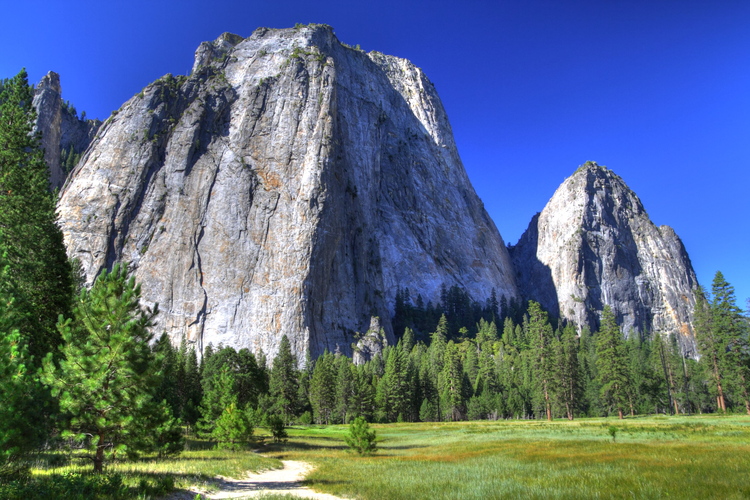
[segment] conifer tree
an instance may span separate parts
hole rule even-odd
[[[168,417],[168,412],[154,410],[160,403],[154,392],[159,383],[158,370],[159,364],[149,346],[152,335],[150,328],[157,309],[144,308],[140,303],[140,287],[128,273],[127,265],[116,264],[111,272],[103,271],[90,290],[82,290],[73,308],[73,317],[57,324],[64,343],[60,347],[61,358],[58,367],[51,353],[45,358],[43,380],[52,390],[52,395],[58,397],[61,410],[69,418],[63,434],[84,444],[93,454],[89,457],[93,463],[95,472],[102,473],[105,456],[127,451],[142,443],[139,432],[155,432],[155,428],[143,428],[144,421],[154,426],[156,421],[152,416],[158,414]]]
[[[15,289],[16,307],[23,311],[18,328],[28,347],[29,352],[39,364],[42,358],[59,344],[61,338],[55,326],[60,314],[69,317],[72,297],[74,292],[72,270],[65,252],[62,233],[56,224],[55,195],[49,191],[48,171],[37,135],[31,133],[37,115],[32,105],[33,91],[28,82],[26,70],[22,70],[17,76],[0,84],[0,230],[3,236],[0,246],[0,252],[5,252],[9,269],[4,279],[11,281]]]
[[[19,472],[26,469],[25,457],[34,448],[40,444],[45,437],[46,430],[44,408],[44,399],[41,395],[42,391],[34,372],[30,357],[24,340],[16,328],[19,322],[18,311],[15,306],[12,290],[8,289],[9,283],[4,279],[9,270],[4,261],[4,256],[0,255],[0,483],[6,478],[10,479]]]
[[[530,342],[532,353],[533,373],[536,388],[535,392],[543,405],[546,417],[550,422],[552,418],[552,374],[553,370],[552,345],[553,332],[548,320],[548,316],[539,303],[530,300],[528,311],[529,316],[526,325],[526,337]]]
[[[461,354],[457,346],[453,341],[449,341],[445,350],[443,366],[439,381],[439,385],[441,396],[441,408],[444,416],[447,420],[456,421],[463,419],[466,412],[465,403],[467,396],[468,382],[463,371],[461,360]]]
[[[399,420],[412,420],[412,396],[413,392],[410,360],[400,340],[396,347],[390,350],[386,364],[384,375],[380,383],[380,388],[378,396],[378,404],[387,421],[393,422]]]
[[[313,412],[313,417],[316,423],[321,424],[331,424],[333,419],[336,400],[336,379],[337,373],[334,355],[325,350],[324,352],[315,362],[310,385],[309,397]]]
[[[269,386],[270,394],[274,402],[274,410],[278,412],[284,419],[286,423],[291,423],[297,413],[299,384],[297,372],[297,360],[291,351],[291,345],[287,336],[283,334],[280,344],[278,353],[274,359],[269,378]]]
[[[726,364],[726,354],[729,349],[729,340],[715,324],[713,309],[708,297],[702,288],[697,288],[696,293],[695,322],[696,326],[696,340],[699,352],[704,360],[711,377],[715,394],[717,410],[723,412],[727,411],[725,392]]]
[[[368,421],[372,421],[375,411],[375,390],[372,383],[372,377],[364,364],[357,366],[353,366],[352,394],[348,404],[350,418],[363,417]]]
[[[238,396],[235,389],[236,381],[230,366],[223,365],[214,384],[214,392],[206,395],[215,400],[215,407],[219,408],[218,416],[211,420],[211,412],[207,411],[203,418],[204,429],[211,438],[218,442],[220,448],[241,449],[244,444],[248,443],[252,436],[253,428],[245,408],[238,403]],[[209,404],[204,408],[209,409]]]
[[[727,282],[721,272],[717,271],[712,282],[712,289],[713,301],[711,305],[712,319],[712,325],[718,336],[722,337],[728,351],[724,354],[725,370],[729,375],[730,383],[736,401],[744,403],[746,413],[750,416],[750,397],[748,393],[748,384],[750,380],[750,357],[748,340],[747,336],[748,324],[743,316],[742,311],[737,305],[733,286]]]
[[[563,409],[566,416],[569,420],[573,420],[577,407],[580,394],[580,386],[577,342],[575,328],[571,323],[564,327],[559,339],[553,339],[553,357],[554,363],[552,376],[554,381],[554,393],[558,405]]]
[[[187,343],[183,340],[180,351],[184,360],[184,379],[182,383],[183,391],[181,399],[181,411],[180,416],[183,422],[190,426],[194,426],[200,417],[200,405],[203,395],[201,384],[201,380],[200,367],[195,349],[187,346]]]
[[[628,392],[629,380],[626,360],[627,356],[624,346],[622,336],[614,315],[609,306],[605,306],[602,314],[601,327],[596,336],[596,364],[599,381],[601,385],[601,394],[610,408],[616,408],[620,419],[623,419],[623,409],[628,403]]]
[[[336,370],[335,394],[334,421],[338,423],[348,423],[349,417],[351,410],[350,406],[353,398],[353,394],[356,389],[355,372],[355,368],[350,359],[346,356],[341,355],[335,357],[335,372]]]

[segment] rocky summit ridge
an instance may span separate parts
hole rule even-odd
[[[70,256],[79,259],[89,284],[102,269],[119,260],[131,262],[146,304],[160,303],[157,331],[166,331],[176,343],[184,336],[201,347],[213,342],[275,354],[282,335],[287,334],[296,353],[318,355],[325,349],[350,352],[357,331],[365,331],[377,315],[386,338],[394,339],[390,318],[399,286],[436,303],[442,286],[460,285],[475,300],[483,301],[495,290],[497,297],[515,298],[518,293],[510,257],[501,237],[471,185],[459,157],[446,113],[434,88],[422,71],[407,60],[374,52],[367,53],[340,43],[329,26],[314,25],[282,30],[259,28],[247,40],[229,33],[198,47],[192,73],[185,77],[165,76],[128,101],[103,124],[61,191],[59,218]]]
[[[527,229],[511,252],[519,286],[523,295],[538,301],[554,316],[596,329],[603,306],[610,305],[625,334],[676,334],[684,354],[695,355],[695,347],[692,320],[695,303],[693,292],[698,283],[689,258],[680,239],[669,226],[657,226],[652,223],[640,200],[614,172],[593,162],[588,162],[562,183],[543,210],[533,218]]]

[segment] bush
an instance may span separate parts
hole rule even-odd
[[[273,415],[268,417],[268,425],[269,429],[273,436],[273,441],[276,443],[282,442],[286,442],[288,436],[283,419],[277,415]]]
[[[344,438],[347,445],[361,455],[373,454],[376,450],[376,445],[375,441],[376,437],[376,433],[374,430],[370,430],[369,425],[363,417],[357,417],[350,425],[349,435]]]

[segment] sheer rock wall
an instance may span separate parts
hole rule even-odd
[[[157,331],[166,330],[176,343],[184,335],[201,347],[213,342],[274,354],[284,333],[300,357],[308,348],[314,357],[325,349],[350,353],[355,331],[367,331],[371,316],[380,316],[386,337],[394,340],[390,319],[397,287],[410,287],[411,295],[438,302],[441,284],[463,286],[475,300],[485,300],[494,288],[499,296],[516,297],[517,291],[509,255],[499,233],[470,184],[455,147],[449,122],[435,89],[421,70],[405,60],[373,52],[368,54],[341,44],[328,26],[313,26],[284,30],[258,29],[247,39],[227,34],[199,47],[190,77],[165,76],[126,103],[106,121],[63,188],[59,205],[60,219],[70,256],[81,260],[88,281],[118,260],[131,261],[146,304],[160,304]]]

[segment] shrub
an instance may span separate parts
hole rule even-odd
[[[615,442],[616,438],[616,434],[618,430],[616,427],[612,426],[611,426],[608,428],[608,432],[609,434],[612,438],[613,443]]]
[[[373,454],[376,450],[376,445],[375,441],[376,437],[376,433],[374,430],[370,430],[369,425],[363,417],[357,417],[350,425],[349,435],[344,438],[347,445],[361,455]]]
[[[288,435],[285,426],[284,421],[279,415],[273,415],[268,417],[268,423],[269,429],[272,434],[274,443],[286,442]]]

